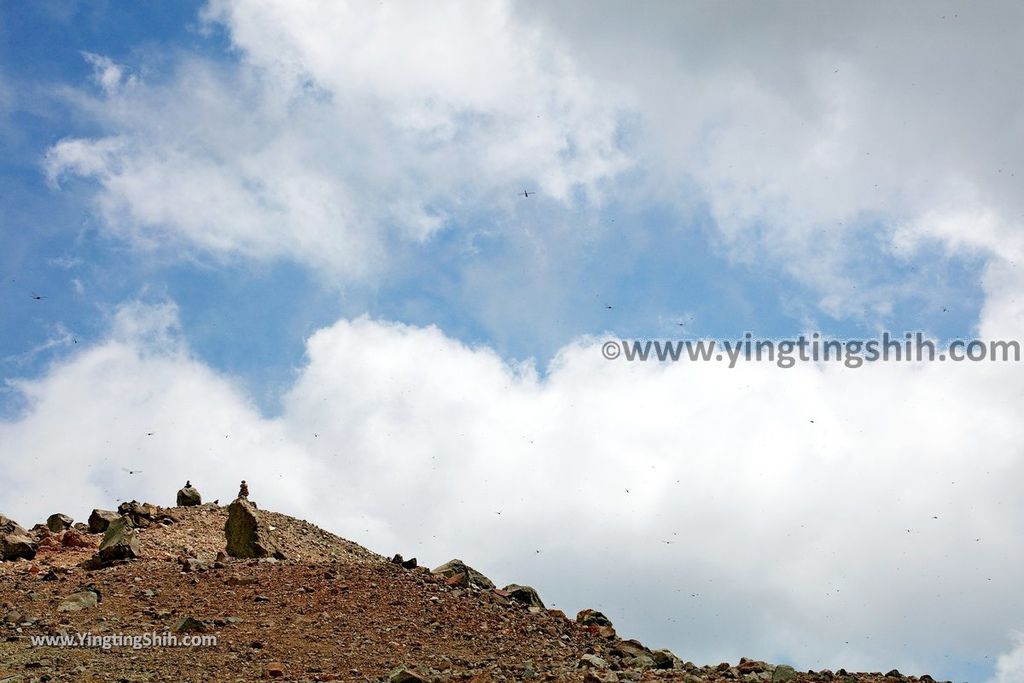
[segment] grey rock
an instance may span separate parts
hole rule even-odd
[[[578,612],[576,619],[577,622],[586,626],[595,626],[612,627],[612,622],[602,613],[596,610],[590,609],[586,609]]]
[[[8,561],[21,558],[30,560],[34,558],[39,545],[31,538],[26,530],[14,521],[0,514],[0,561]]]
[[[536,607],[543,610],[545,606],[536,590],[530,586],[515,584],[511,584],[504,587],[503,591],[509,593],[508,597],[532,607]]]
[[[67,529],[70,528],[74,520],[68,515],[61,513],[54,513],[47,518],[46,525],[51,532],[58,533]]]
[[[98,509],[94,509],[91,513],[88,520],[88,527],[89,533],[97,534],[98,533],[104,533],[107,529],[110,523],[119,518],[118,512]]]
[[[458,583],[458,585],[475,587],[485,589],[495,589],[495,584],[483,574],[469,566],[459,559],[453,559],[433,570],[433,574],[442,576],[448,579],[461,575],[462,579]]]
[[[186,616],[179,620],[174,626],[172,630],[176,633],[195,632],[203,632],[207,630],[206,624],[202,621],[194,618],[190,616]]]
[[[578,668],[590,668],[600,670],[608,669],[608,662],[595,654],[584,654],[581,658],[578,664]]]
[[[102,564],[107,564],[119,560],[136,559],[140,554],[138,535],[130,520],[126,517],[119,517],[118,519],[110,523],[101,541],[97,557]]]
[[[668,649],[661,649],[650,652],[650,656],[654,659],[655,668],[660,669],[671,669],[682,668],[683,662]]]
[[[192,486],[190,482],[186,482],[185,486],[177,492],[176,499],[176,503],[178,507],[187,506],[197,506],[202,504],[202,500],[200,492]]]
[[[793,667],[786,665],[779,665],[774,670],[772,678],[772,683],[787,683],[790,681],[795,681],[797,678],[797,673]]]
[[[389,673],[388,678],[389,683],[427,683],[427,679],[415,671],[404,666],[398,666]]]
[[[148,503],[140,503],[134,500],[129,502],[124,502],[119,505],[117,511],[119,515],[128,517],[131,521],[132,525],[138,528],[146,528],[152,524],[159,511],[157,507]]]
[[[62,600],[57,609],[58,612],[73,612],[96,607],[99,601],[99,597],[97,593],[88,590],[75,593]]]
[[[254,503],[245,498],[237,498],[230,504],[228,519],[225,525],[226,551],[229,556],[239,558],[268,558],[285,559],[284,554],[268,525],[263,523],[260,513]]]

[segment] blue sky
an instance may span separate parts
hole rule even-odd
[[[444,3],[434,15],[406,7],[314,6],[219,0],[207,4],[5,3],[0,11],[0,322],[0,416],[10,444],[40,441],[60,407],[98,382],[95,412],[74,417],[98,431],[95,467],[79,495],[127,492],[107,443],[121,443],[123,425],[96,423],[101,415],[141,415],[148,401],[113,390],[120,372],[162,397],[164,415],[187,414],[192,393],[223,396],[224,407],[209,405],[209,435],[244,425],[259,437],[250,458],[273,473],[284,449],[296,464],[277,506],[301,513],[317,499],[303,477],[328,473],[368,489],[395,455],[439,496],[452,498],[437,460],[454,447],[485,483],[503,479],[489,453],[512,469],[533,461],[503,429],[545,434],[563,478],[529,491],[576,491],[550,514],[591,515],[590,477],[617,481],[613,453],[563,455],[571,443],[636,444],[629,476],[679,467],[707,485],[779,460],[779,492],[843,484],[845,467],[906,486],[863,493],[863,507],[891,520],[884,500],[925,508],[948,494],[916,488],[917,451],[935,447],[935,477],[958,473],[982,426],[1015,421],[998,397],[1021,396],[1018,372],[878,370],[859,382],[819,367],[743,380],[676,367],[656,376],[592,364],[604,338],[785,337],[815,331],[844,338],[920,329],[939,338],[1020,336],[1021,162],[1018,8],[994,2],[967,8],[920,2],[887,8],[833,6],[828,16],[811,16],[806,5],[653,4],[642,14],[602,2],[576,22],[573,3]],[[812,593],[765,582],[747,597],[727,555],[708,548],[699,576],[715,576],[736,599],[698,613],[716,623],[689,658],[744,654],[833,666],[840,656],[885,670],[894,658],[919,670],[983,682],[1024,624],[995,598],[975,595],[953,571],[931,586],[946,597],[953,588],[990,628],[983,635],[942,640],[923,627],[905,648],[888,629],[920,606],[904,594],[887,617],[851,604],[848,626],[890,641],[883,650],[849,648],[815,629]],[[611,593],[634,631],[673,647],[692,641],[699,624],[666,626],[625,606],[661,604],[657,589],[674,582],[658,554],[647,557],[645,600],[633,603],[614,575],[571,584],[572,551],[535,570],[568,603]],[[369,545],[414,542],[426,521],[367,501],[365,510],[335,507],[319,522]],[[781,427],[773,403],[838,411],[855,395],[875,404],[839,412],[829,440]],[[971,523],[1002,510],[995,538],[1013,538],[1022,522],[1005,515],[1003,492],[978,479],[959,511]],[[736,511],[706,489],[688,493],[714,513],[707,526],[752,542],[760,513]],[[665,490],[641,506],[615,502],[623,537],[682,513]],[[305,432],[322,429],[312,397],[338,405],[337,444],[362,462],[340,468]],[[1006,426],[981,439],[993,466],[1024,469],[1020,428]],[[958,529],[936,539],[938,558],[914,545],[922,565],[963,554]],[[1021,552],[996,544],[972,571],[1021,566]],[[744,616],[751,601],[755,615],[807,611],[780,635]],[[189,444],[207,454],[211,481],[234,462],[199,434]],[[471,550],[496,552],[485,538],[455,526],[442,532]],[[385,354],[415,338],[425,343],[421,366]],[[834,576],[818,545],[824,535],[802,546],[821,577]],[[789,503],[780,505],[768,538],[788,539]],[[604,542],[583,526],[576,554],[600,553]],[[850,550],[863,559],[883,543],[851,533]],[[513,552],[500,551],[495,571],[525,571]],[[637,411],[603,423],[595,416],[619,402]],[[887,574],[865,560],[856,572],[867,585]],[[199,480],[169,454],[166,477]],[[727,442],[738,462],[704,463]],[[681,405],[657,405],[665,420],[648,422],[654,394]],[[0,506],[37,515],[26,494]],[[966,407],[923,407],[944,396],[963,397]],[[754,478],[736,491],[757,500],[763,490]],[[893,404],[893,388],[911,389],[903,408]],[[159,496],[157,473],[136,485]],[[515,539],[536,523],[525,509]],[[889,418],[901,409],[912,415],[899,427]],[[58,442],[39,457],[64,458]],[[840,509],[829,529],[851,523]],[[815,475],[815,456],[833,464]],[[735,644],[715,645],[717,628]],[[673,442],[689,448],[665,460]],[[444,538],[423,550],[444,554]]]

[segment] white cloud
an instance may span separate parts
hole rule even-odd
[[[989,683],[1017,683],[1024,680],[1024,636],[1018,633],[1015,636],[1015,649],[999,656],[996,667],[996,673]]]
[[[444,3],[398,12],[386,5],[354,7],[344,3],[304,4],[241,1],[213,3],[203,16],[224,25],[243,60],[237,66],[220,66],[199,60],[183,60],[166,83],[132,88],[106,87],[122,78],[110,61],[91,55],[106,96],[77,100],[111,132],[108,137],[63,139],[48,152],[46,166],[52,180],[81,175],[98,183],[97,205],[109,229],[142,246],[182,245],[221,256],[294,259],[340,282],[369,275],[381,264],[390,245],[429,238],[466,207],[508,207],[524,184],[566,204],[576,191],[588,192],[626,166],[627,160],[618,147],[614,98],[576,71],[570,59],[539,29],[522,23],[507,2]]]
[[[892,364],[855,370],[807,365],[788,370],[765,366],[663,365],[604,361],[594,340],[566,345],[543,378],[530,365],[510,366],[487,348],[468,348],[436,330],[363,319],[338,322],[309,338],[307,363],[284,398],[280,417],[261,417],[238,387],[191,357],[176,328],[174,307],[131,304],[114,315],[110,339],[17,386],[28,399],[24,415],[0,424],[0,454],[18,485],[1,494],[0,509],[29,525],[59,507],[79,517],[120,495],[169,504],[180,478],[195,481],[209,498],[228,499],[243,476],[262,505],[304,516],[383,553],[415,554],[430,564],[460,556],[501,581],[534,582],[547,600],[570,611],[594,605],[608,612],[625,632],[703,662],[750,656],[794,659],[802,668],[823,666],[942,673],[943,656],[976,660],[998,648],[1024,608],[1016,583],[1024,558],[1019,542],[1024,512],[1015,484],[1024,475],[1017,401],[1023,378],[1015,366]]]
[[[914,3],[884,9],[832,4],[827,12],[766,12],[756,4],[733,6],[716,3],[660,4],[635,13],[619,3],[444,2],[422,7],[258,0],[213,0],[202,14],[207,26],[225,29],[241,61],[227,66],[184,57],[165,81],[125,89],[124,69],[103,56],[89,55],[105,97],[78,100],[110,133],[105,137],[63,140],[51,149],[46,163],[52,178],[80,174],[98,183],[97,204],[109,228],[138,245],[184,247],[224,257],[287,258],[308,265],[334,281],[373,277],[396,247],[428,238],[465,216],[496,215],[499,225],[520,186],[527,185],[568,206],[583,201],[668,202],[689,213],[706,204],[723,249],[735,259],[764,260],[820,292],[820,308],[831,315],[886,318],[901,287],[889,269],[872,269],[870,255],[884,253],[895,240],[907,248],[929,238],[945,243],[953,256],[968,248],[1000,256],[1005,242],[1020,242],[1022,206],[1017,178],[1024,141],[1015,117],[1022,104],[1016,76],[1024,65],[1024,52],[1011,28],[1021,12],[1017,6]],[[991,238],[965,240],[963,229],[952,235],[942,225],[977,216],[965,225]],[[535,220],[558,223],[556,202]]]
[[[138,78],[133,75],[126,75],[124,67],[114,62],[108,57],[84,51],[83,57],[93,68],[93,79],[107,95],[113,94],[122,87],[138,84]]]
[[[954,254],[965,246],[1001,256],[1005,240],[1019,245],[1024,209],[1018,182],[1024,175],[1024,134],[1016,121],[1023,97],[1011,84],[1024,63],[1024,52],[1013,28],[1022,20],[1021,7],[1006,2],[964,7],[952,2],[903,3],[889,7],[828,3],[784,11],[757,3],[665,3],[640,12],[617,2],[589,3],[582,13],[575,4],[531,2],[523,9],[556,30],[580,69],[626,89],[640,122],[635,154],[646,171],[645,190],[672,201],[690,179],[705,198],[724,248],[736,259],[771,262],[822,293],[837,316],[861,312],[895,293],[875,291],[873,280],[884,274],[861,267],[866,254],[874,253],[907,224],[917,225],[917,233],[946,243]],[[942,228],[950,219],[976,218],[962,223],[953,234]],[[966,237],[980,231],[992,239]]]

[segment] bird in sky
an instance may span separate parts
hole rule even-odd
[[[34,300],[38,300],[36,301],[42,300],[47,298],[46,296],[40,295],[35,292],[31,292],[31,298]]]
[[[530,192],[524,189],[523,192],[519,193],[519,196],[523,196],[524,198],[528,198],[531,194]],[[536,195],[536,192],[531,193]]]
[[[140,470],[132,470],[122,467],[121,469],[126,472],[130,475],[132,475],[143,472]]]

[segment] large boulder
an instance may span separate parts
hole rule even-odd
[[[93,534],[104,533],[107,529],[110,523],[118,519],[120,516],[117,512],[98,509],[94,509],[90,515],[88,521],[88,531]]]
[[[176,503],[178,507],[191,506],[197,506],[202,504],[201,494],[196,488],[192,486],[190,482],[186,482],[186,485],[177,492],[176,499]]]
[[[786,665],[778,665],[775,669],[772,675],[772,683],[789,683],[792,681],[796,681],[798,677],[796,670],[792,666]]]
[[[284,560],[284,554],[269,528],[263,521],[255,504],[245,498],[237,498],[228,507],[228,519],[225,525],[226,551],[228,555],[238,558],[251,558],[272,557]]]
[[[0,561],[7,561],[22,558],[32,560],[38,549],[38,545],[29,535],[25,529],[12,520],[0,514]]]
[[[612,622],[602,613],[596,610],[590,609],[584,609],[577,614],[576,621],[585,626],[603,626],[608,627],[612,626]]]
[[[451,585],[489,589],[495,589],[494,583],[483,574],[467,565],[459,559],[454,559],[433,570],[433,574],[445,577]]]
[[[59,513],[55,513],[47,517],[46,526],[51,532],[58,533],[70,528],[73,522],[73,518],[65,514]]]
[[[537,608],[541,610],[545,609],[545,606],[536,590],[529,586],[514,584],[510,584],[503,589],[504,592],[508,593],[508,597],[531,607]]]
[[[581,611],[577,614],[576,621],[583,626],[590,632],[603,637],[615,637],[615,631],[611,621],[602,613],[596,610],[590,609],[586,609]]]
[[[120,560],[136,559],[140,554],[138,534],[128,517],[119,517],[118,519],[110,523],[101,541],[97,557],[101,564],[108,564]]]

